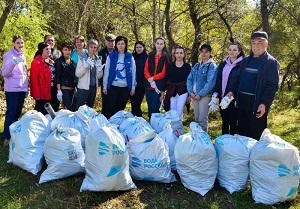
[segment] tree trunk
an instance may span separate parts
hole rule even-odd
[[[80,8],[79,13],[79,15],[78,16],[76,28],[75,30],[76,34],[81,34],[82,26],[83,18],[85,14],[86,13],[88,0],[84,0],[81,4],[79,10]]]
[[[152,24],[152,29],[153,43],[155,42],[156,36],[156,0],[153,0],[153,9]]]
[[[134,20],[133,18],[133,23],[132,27],[133,33],[137,42],[139,39],[139,34],[138,29],[137,18],[136,7],[136,3],[132,3],[132,12],[133,16]]]
[[[6,5],[6,6],[0,18],[0,33],[1,33],[5,25],[7,19],[12,9],[15,4],[16,0],[7,0],[5,1]]]
[[[269,36],[271,33],[271,31],[269,23],[269,14],[267,0],[261,0],[261,11],[262,23],[263,29]]]
[[[171,0],[166,0],[166,5],[165,12],[166,20],[165,27],[166,35],[168,39],[169,43],[168,50],[171,54],[172,53],[172,49],[177,45],[173,38],[172,33],[171,27],[170,12],[170,8]]]
[[[201,37],[200,39],[201,33],[201,25],[200,23],[201,19],[199,19],[197,13],[196,8],[195,1],[191,0],[189,0],[189,5],[190,15],[195,31],[195,33],[192,47],[191,54],[190,62],[192,63],[192,66],[196,64],[198,61],[199,52],[199,48],[201,43]]]

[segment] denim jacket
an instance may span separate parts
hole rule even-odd
[[[201,61],[195,64],[195,65],[192,69],[187,79],[187,89],[189,94],[193,93],[200,97],[203,97],[209,94],[211,94],[216,82],[217,74],[217,66],[213,60],[211,59],[210,58],[207,62],[202,65],[201,66]]]

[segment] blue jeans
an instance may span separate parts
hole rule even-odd
[[[152,113],[159,113],[160,103],[160,99],[159,101],[161,94],[157,94],[155,90],[151,90],[147,89],[145,91],[146,99],[148,107],[148,114],[149,120],[150,120]]]
[[[5,92],[6,98],[6,107],[7,107],[4,125],[4,138],[6,139],[10,139],[11,137],[9,130],[9,126],[13,123],[17,121],[21,114],[24,102],[25,96],[26,96],[26,92]]]

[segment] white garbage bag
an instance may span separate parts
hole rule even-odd
[[[176,162],[174,152],[175,146],[178,139],[178,138],[173,132],[172,127],[170,122],[169,122],[165,124],[163,131],[158,134],[160,138],[164,140],[167,144],[169,148],[169,153],[171,168],[174,171],[176,171]]]
[[[98,114],[94,115],[91,119],[90,117],[88,124],[89,124],[89,126],[91,132],[96,131],[102,126],[106,124],[106,125],[110,124],[106,117],[102,114]]]
[[[216,138],[215,143],[215,148],[217,153],[218,159],[218,174],[217,176],[220,186],[224,187],[231,194],[234,192],[244,190],[247,186],[248,181],[249,177],[249,167],[250,151],[257,141],[251,138],[235,134],[234,136],[226,134]]]
[[[43,114],[34,110],[30,110],[24,114],[20,120],[13,123],[9,126],[11,136],[9,148],[9,158],[8,163],[12,163],[17,166],[35,175],[40,171],[42,167],[44,162],[44,158],[43,154],[44,144],[45,140],[52,131],[48,125],[49,121]]]
[[[129,190],[137,187],[135,185],[133,182],[129,172],[129,156],[126,147],[124,138],[117,129],[116,125],[104,125],[96,131],[92,132],[87,136],[86,141],[86,158],[85,163],[86,175],[81,186],[80,191],[88,190],[91,191],[110,191]]]
[[[109,118],[109,122],[113,124],[120,125],[125,119],[130,118],[134,118],[135,116],[130,112],[124,110],[120,110],[122,111],[119,111]]]
[[[130,159],[130,173],[133,179],[139,180],[152,181],[156,181],[164,183],[168,183],[176,181],[175,175],[171,171],[169,153],[168,147],[166,143],[153,131],[152,133],[149,133],[145,136],[140,137],[133,140],[129,140],[128,144],[128,148]]]
[[[138,138],[143,141],[148,139],[147,136],[149,134],[155,132],[151,125],[144,119],[141,117],[135,117],[133,118],[128,118],[124,120],[118,128],[121,134],[125,137],[127,141],[134,140]]]
[[[88,121],[97,115],[99,114],[92,108],[86,105],[81,105],[83,106],[80,106],[78,110],[75,113],[76,116],[80,118],[80,119],[86,123],[88,123]]]
[[[265,129],[260,139],[252,149],[250,153],[250,177],[252,188],[252,197],[256,203],[273,204],[292,200],[296,198],[299,182],[299,153],[296,147],[283,140],[278,136],[274,135],[267,129]]]
[[[201,128],[197,123],[193,122],[190,125],[190,132],[179,137],[175,147],[175,155],[177,170],[182,182],[185,187],[202,195],[203,196],[211,189],[213,188],[215,180],[217,175],[218,167],[218,161],[216,153],[214,146],[211,141],[209,135],[204,131]]]
[[[63,109],[58,111],[55,118],[52,120],[51,127],[52,130],[58,129],[59,127],[62,128],[73,128],[79,131],[81,139],[81,144],[84,150],[85,146],[85,139],[89,132],[90,132],[90,128],[88,123],[88,119],[84,117],[84,113],[80,111],[77,113],[66,110]],[[83,107],[82,105],[79,109]]]
[[[153,113],[151,116],[150,123],[151,125],[157,133],[159,133],[163,131],[163,127],[164,127],[166,123],[170,122],[174,133],[175,135],[179,136],[183,134],[184,134],[183,122],[182,121],[179,117],[179,116],[176,110],[170,110],[164,114],[160,113]]]
[[[58,128],[53,131],[45,140],[44,153],[45,159],[48,166],[46,170],[42,173],[39,182],[40,184],[46,182],[55,180],[82,173],[85,171],[84,166],[85,155],[82,146],[81,147],[80,133],[76,130],[72,128]]]

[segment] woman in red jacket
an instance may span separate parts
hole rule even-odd
[[[54,111],[58,111],[59,106],[59,102],[57,99],[57,88],[55,80],[55,72],[54,61],[50,59],[51,49],[50,45],[46,42],[42,42],[38,44],[38,51],[37,55],[34,59],[31,64],[30,77],[30,89],[31,95],[35,100],[35,107],[34,109],[46,115],[47,113],[44,107],[45,103],[49,102],[54,110]]]
[[[155,46],[152,52],[150,52],[149,56],[145,63],[144,74],[147,80],[145,83],[146,90],[145,91],[146,95],[146,99],[148,106],[148,116],[150,121],[151,113],[159,113],[160,102],[162,102],[164,95],[163,91],[165,90],[165,83],[164,81],[166,73],[166,67],[170,60],[170,55],[167,50],[165,40],[163,37],[160,37],[155,40]]]

